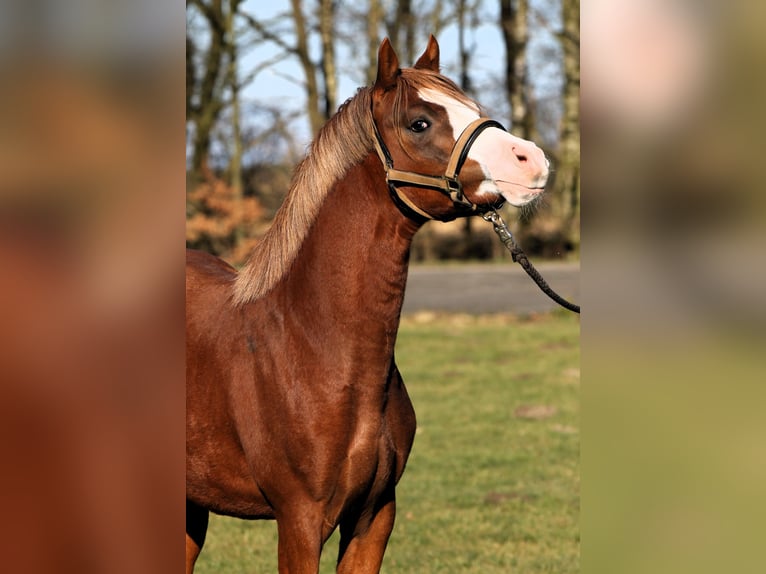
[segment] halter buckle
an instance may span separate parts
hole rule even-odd
[[[447,176],[445,175],[441,177],[445,184],[445,190],[454,204],[474,209],[474,205],[466,198],[463,192],[463,186],[456,176]]]

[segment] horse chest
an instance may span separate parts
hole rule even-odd
[[[401,428],[403,424],[400,413],[381,408],[375,409],[357,407],[325,413],[320,416],[295,417],[304,424],[292,428],[281,448],[279,459],[270,461],[272,465],[282,466],[282,480],[270,485],[277,490],[287,489],[294,491],[298,484],[308,500],[325,501],[328,517],[338,516],[348,508],[368,504],[398,480],[410,446],[392,427]]]
[[[340,513],[352,507],[364,506],[378,499],[380,494],[395,483],[398,451],[384,424],[380,425],[362,424],[347,448],[347,452],[342,464],[337,467],[337,473],[333,487],[334,495],[331,505],[338,510],[329,514]]]

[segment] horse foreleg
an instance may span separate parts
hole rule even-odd
[[[280,574],[316,574],[319,569],[320,556],[323,543],[323,525],[321,515],[313,512],[307,508],[303,508],[277,517],[278,539],[278,570]]]
[[[192,574],[196,560],[202,548],[205,539],[209,515],[208,511],[192,503],[187,500],[186,505],[186,574]]]
[[[341,524],[341,538],[337,570],[337,574],[377,574],[380,570],[385,550],[394,525],[395,515],[395,499],[392,493],[389,499],[376,513],[367,527],[360,531],[359,524]]]

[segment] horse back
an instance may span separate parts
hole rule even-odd
[[[193,287],[203,284],[205,280],[215,282],[227,283],[232,281],[236,276],[236,270],[229,264],[217,257],[208,253],[196,250],[186,249],[186,256],[187,284],[187,291],[191,285]]]
[[[236,328],[235,314],[230,302],[231,287],[236,275],[234,268],[215,256],[194,250],[187,250],[186,275],[186,317],[187,367],[198,356],[204,353],[206,346],[213,344],[222,337],[234,339]]]

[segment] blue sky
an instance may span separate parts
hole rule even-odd
[[[473,48],[471,75],[476,91],[476,99],[496,118],[507,125],[509,112],[503,93],[502,77],[505,65],[504,47],[497,22],[499,7],[497,1],[485,0],[482,12],[484,25],[468,33],[466,43]],[[289,111],[301,112],[304,108],[304,91],[298,82],[302,81],[303,74],[295,58],[288,58],[260,72],[255,79],[242,93],[243,123],[248,124],[248,110],[254,104],[277,107]],[[536,93],[555,94],[560,85],[557,63],[535,56],[535,47],[552,43],[551,35],[544,30],[531,37],[530,67],[536,86]],[[360,65],[355,65],[348,46],[340,41],[336,56],[339,73],[338,104],[353,95],[358,87],[364,83]],[[458,42],[456,25],[442,29],[437,38],[440,44],[442,69],[446,76],[458,79],[457,56]],[[244,53],[240,66],[240,76],[245,75],[259,65],[271,60],[279,50],[270,42],[262,42]],[[241,9],[262,21],[290,10],[290,3],[286,0],[267,2],[260,0],[245,0]],[[308,123],[304,115],[291,123],[301,142],[307,145],[309,137]],[[551,0],[533,0],[533,4],[541,7],[551,4]],[[419,51],[425,48],[427,37],[419,39]],[[557,14],[547,14],[547,18],[557,22]],[[402,61],[403,66],[413,63]],[[289,37],[285,40],[291,42],[293,38]]]

